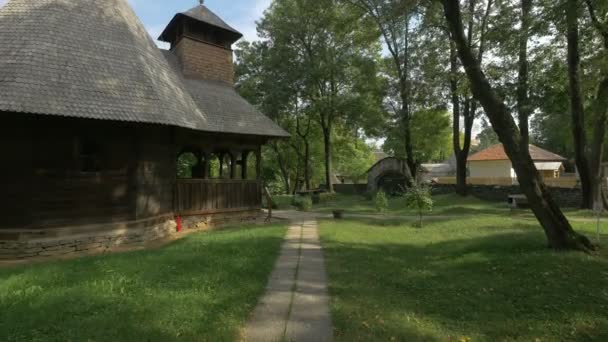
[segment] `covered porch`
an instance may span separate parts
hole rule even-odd
[[[174,194],[174,214],[182,216],[195,216],[260,210],[262,201],[261,162],[261,149],[259,145],[240,146],[240,148],[221,147],[209,148],[189,145],[181,150],[177,159],[177,177]]]

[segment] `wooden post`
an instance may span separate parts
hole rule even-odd
[[[241,173],[241,177],[243,180],[247,180],[248,176],[247,171],[248,164],[247,161],[249,153],[249,151],[243,151],[241,154],[241,164],[242,168]]]
[[[224,160],[225,153],[221,153],[219,155],[218,153],[219,161],[219,177],[220,179],[223,178]]]
[[[235,153],[231,152],[230,154],[229,152],[230,160],[230,179],[236,179],[236,173],[237,159]]]
[[[204,179],[208,179],[209,177],[209,165],[208,154],[204,151],[202,151],[201,154],[201,158],[199,162],[201,163],[202,171],[202,178]]]
[[[259,182],[261,179],[262,161],[261,147],[257,147],[259,148],[256,151],[256,178]]]

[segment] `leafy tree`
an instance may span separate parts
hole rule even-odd
[[[389,52],[392,69],[392,73],[396,76],[397,84],[396,91],[400,100],[395,110],[398,115],[401,128],[403,132],[403,149],[399,149],[405,152],[408,167],[405,174],[408,185],[413,185],[414,171],[417,167],[414,155],[413,137],[411,130],[412,113],[411,108],[412,96],[411,67],[410,63],[412,55],[411,43],[412,35],[412,28],[417,19],[416,2],[383,0],[346,0],[344,1],[359,8],[377,25],[386,46]]]
[[[380,50],[375,40],[376,34],[370,27],[370,22],[361,17],[359,11],[332,0],[277,0],[272,5],[260,23],[258,29],[263,38],[267,39],[269,46],[280,55],[290,57],[279,59],[291,61],[288,66],[290,71],[298,75],[302,100],[307,107],[307,111],[313,117],[321,129],[324,147],[325,181],[327,189],[333,192],[332,141],[334,129],[351,118],[356,122],[363,118],[362,113],[369,114],[366,118],[378,112],[377,99],[378,89],[369,85],[379,84],[373,81],[377,76],[374,65]]]
[[[441,0],[452,37],[456,44],[460,59],[467,73],[475,97],[482,105],[493,127],[503,144],[506,152],[518,177],[520,187],[526,196],[535,215],[544,229],[551,247],[558,249],[575,249],[587,251],[595,248],[586,237],[575,232],[570,224],[548,191],[530,156],[528,146],[521,145],[522,135],[514,120],[510,110],[501,99],[489,81],[483,69],[471,48],[464,33],[460,4],[458,0]]]
[[[582,208],[591,209],[596,201],[602,200],[601,190],[603,174],[601,165],[604,152],[604,143],[606,135],[606,126],[608,122],[608,68],[605,63],[600,65],[602,76],[592,108],[595,118],[592,141],[589,147],[585,126],[585,111],[584,100],[581,90],[581,81],[579,73],[580,68],[579,25],[580,2],[576,0],[568,0],[566,9],[567,27],[569,84],[574,146],[577,167],[580,178],[583,196]],[[608,56],[608,23],[602,22],[597,13],[594,1],[590,0],[585,0],[593,25],[602,38],[604,61]],[[608,6],[602,6],[597,8],[608,14]]]

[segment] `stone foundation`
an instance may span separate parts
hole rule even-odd
[[[42,230],[0,231],[0,260],[18,260],[22,259],[59,257],[69,255],[102,253],[116,248],[144,246],[148,243],[165,239],[169,239],[178,236],[176,219],[170,216],[135,222],[131,222],[107,226],[95,226]],[[195,231],[205,231],[231,224],[254,223],[263,218],[260,210],[250,210],[252,211],[236,212],[208,215],[182,217],[182,232]]]

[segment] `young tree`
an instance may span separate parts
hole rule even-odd
[[[419,184],[408,190],[404,197],[406,207],[408,208],[417,210],[419,218],[419,222],[418,224],[419,228],[423,228],[423,219],[424,213],[428,211],[432,211],[433,207],[433,202],[431,194],[431,190],[427,187],[426,187]]]
[[[459,56],[469,79],[474,96],[482,105],[492,125],[503,145],[517,175],[521,189],[527,197],[533,212],[543,228],[548,239],[549,246],[555,249],[573,249],[585,251],[590,251],[595,248],[586,237],[575,232],[570,224],[548,191],[530,156],[528,146],[523,144],[520,131],[509,109],[500,98],[488,80],[478,60],[471,49],[464,32],[459,0],[441,0],[452,37],[456,44]]]

